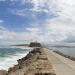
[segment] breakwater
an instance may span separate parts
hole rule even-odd
[[[26,56],[21,59],[17,60],[18,64],[17,65],[13,65],[15,66],[8,69],[10,70],[7,71],[3,71],[3,69],[0,73],[0,75],[52,75],[56,75],[52,65],[48,59],[47,55],[46,54],[43,49],[44,48],[35,48],[26,55],[28,56]],[[2,73],[3,74],[1,74],[1,73]]]
[[[53,51],[56,53],[69,59],[73,61],[75,61],[75,57],[70,56],[63,53],[59,51]]]

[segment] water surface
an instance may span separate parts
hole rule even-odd
[[[57,50],[67,55],[69,55],[73,57],[75,57],[75,48],[73,47],[49,47],[52,49]]]
[[[23,56],[24,58],[31,49],[27,49],[21,48],[23,49],[19,48],[0,48],[0,69],[8,70],[9,67],[13,67],[16,63],[17,65],[17,60],[22,58]]]

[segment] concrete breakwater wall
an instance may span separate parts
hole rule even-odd
[[[75,61],[75,58],[71,56],[61,53],[63,52],[57,51],[53,51],[56,53],[69,59],[73,61]]]
[[[13,67],[9,68],[8,72],[7,73],[3,73],[1,74],[0,72],[0,75],[56,75],[51,63],[50,62],[48,59],[47,55],[46,54],[43,49],[44,48],[36,48],[34,49],[28,53],[26,57],[24,57],[21,59],[17,60],[18,62],[18,64]],[[3,72],[3,71],[2,70],[2,72]]]

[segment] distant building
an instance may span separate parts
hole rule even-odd
[[[43,46],[39,43],[35,42],[31,42],[29,45],[29,47],[41,47]]]

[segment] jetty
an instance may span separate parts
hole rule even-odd
[[[39,43],[35,45],[38,46],[36,48],[34,47],[32,51],[29,52],[26,56],[21,59],[19,59],[17,60],[18,64],[17,64],[12,67],[7,70],[9,71],[2,70],[0,71],[0,75],[75,75],[75,61],[71,60],[70,59],[65,57],[60,54],[57,53],[52,50],[45,48],[43,48]],[[30,45],[32,48],[34,44],[32,42],[32,46],[30,43]]]
[[[69,58],[65,58],[65,57],[54,52],[48,49],[44,49],[45,53],[47,53],[47,56],[53,67],[55,71],[56,75],[75,75],[75,61],[70,60]]]
[[[11,68],[9,68],[8,73],[8,75],[56,75],[52,65],[50,61],[49,61],[47,56],[43,48],[35,48],[30,52],[29,53],[26,57],[25,57],[21,59],[18,60],[18,64]]]

